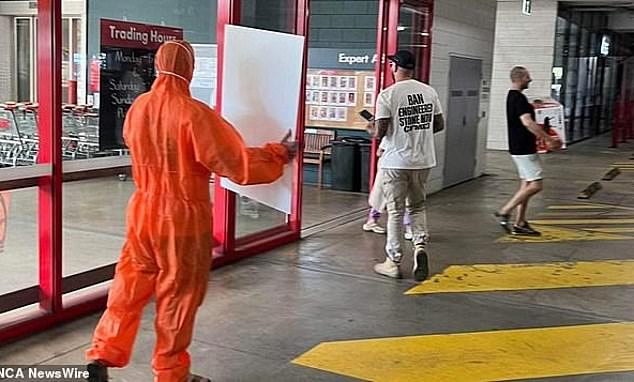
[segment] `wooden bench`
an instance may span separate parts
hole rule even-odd
[[[313,129],[308,128],[304,132],[304,163],[313,164],[318,165],[318,187],[321,188],[323,179],[323,167],[324,163],[330,160],[331,154],[331,141],[336,138],[336,134],[334,130]]]

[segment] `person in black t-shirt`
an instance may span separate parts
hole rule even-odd
[[[530,198],[540,192],[543,188],[541,163],[537,154],[537,138],[543,139],[550,150],[555,151],[561,147],[561,142],[547,134],[535,121],[535,112],[523,92],[532,80],[527,69],[517,65],[511,71],[512,88],[508,91],[506,108],[508,132],[509,150],[517,168],[521,181],[521,186],[514,196],[495,214],[504,230],[509,234],[537,236],[542,235],[531,227],[526,220],[526,212]],[[517,208],[514,224],[510,224],[511,212]]]

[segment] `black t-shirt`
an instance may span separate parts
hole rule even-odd
[[[536,153],[536,136],[527,129],[523,124],[520,117],[529,112],[534,121],[535,117],[535,112],[524,94],[517,90],[510,90],[507,96],[507,120],[508,132],[509,150],[512,155],[527,155]]]

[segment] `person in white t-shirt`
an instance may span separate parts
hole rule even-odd
[[[388,213],[386,256],[385,262],[375,265],[374,269],[376,273],[393,278],[401,278],[400,265],[402,257],[403,220],[406,207],[411,219],[414,249],[414,262],[413,275],[415,280],[420,281],[425,280],[429,274],[428,258],[425,249],[425,233],[424,220],[426,193],[425,185],[430,169],[436,166],[436,158],[434,142],[434,134],[444,129],[444,121],[438,95],[433,88],[413,78],[416,61],[411,51],[401,50],[392,56],[388,56],[395,81],[393,85],[383,90],[377,97],[375,123],[368,128],[376,138],[381,139],[384,152],[379,163],[382,179],[383,190]]]

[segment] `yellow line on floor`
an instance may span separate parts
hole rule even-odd
[[[450,266],[440,274],[434,276],[406,292],[407,295],[423,294],[473,292],[483,292],[544,289],[552,289],[607,286],[624,285],[634,285],[634,260],[625,260],[621,261],[566,262],[554,263],[457,265]]]
[[[420,381],[449,382],[470,382],[503,381],[629,371],[634,370],[634,323],[616,323],[530,329],[402,337],[322,343],[292,362],[297,365],[305,366],[359,379],[377,382],[416,382]]]
[[[496,243],[510,244],[552,243],[570,241],[602,241],[625,240],[634,240],[632,236],[619,235],[602,232],[592,232],[587,230],[566,228],[555,226],[542,226],[536,224],[532,227],[541,232],[541,236],[507,235],[503,236],[496,240]]]
[[[534,220],[529,223],[539,225],[617,225],[621,225],[634,224],[634,219],[611,219],[608,218],[604,219],[564,219],[542,220]]]
[[[634,233],[634,227],[630,228],[618,227],[607,227],[603,228],[584,228],[585,231],[599,232],[608,233],[617,233],[615,234],[624,233]]]
[[[602,210],[610,208],[609,206],[597,205],[585,204],[583,205],[556,205],[548,206],[548,209],[553,210]]]
[[[599,210],[606,209],[619,209],[634,210],[634,208],[630,207],[626,207],[618,205],[602,204],[598,204],[584,204],[562,205],[552,205],[548,207],[548,209],[555,210],[576,210],[595,209]]]
[[[551,212],[540,212],[538,216],[557,217],[562,217],[577,218],[600,217],[605,215],[606,211],[597,210],[591,211],[585,211],[561,210],[563,211]]]

